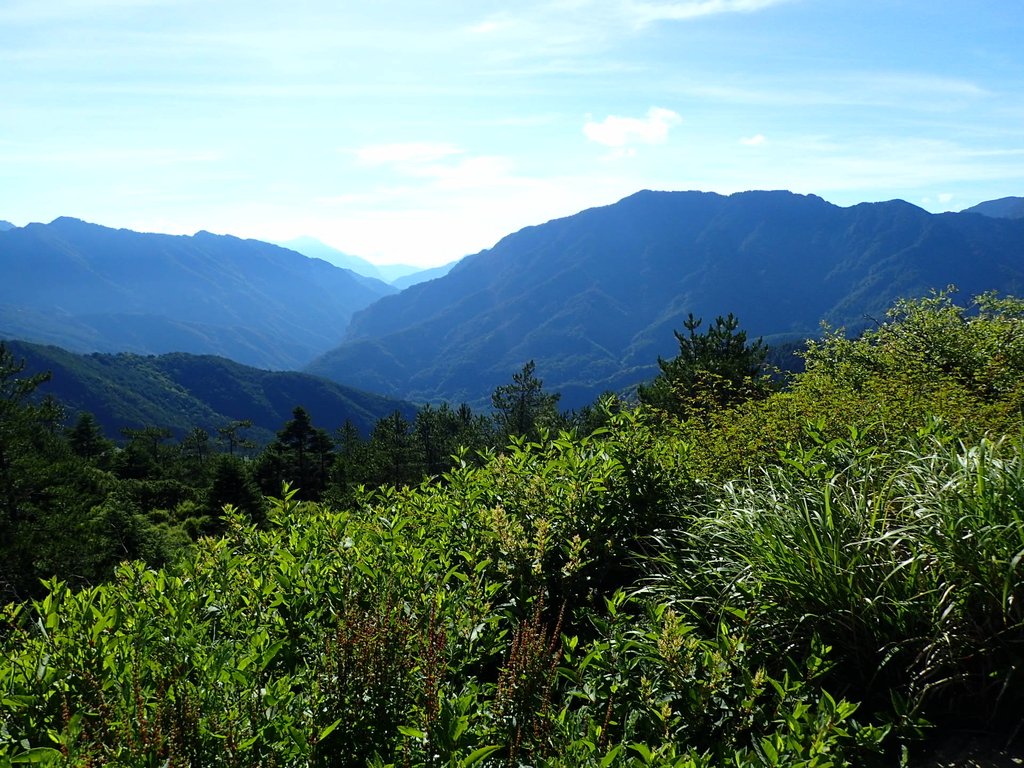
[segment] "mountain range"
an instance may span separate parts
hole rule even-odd
[[[398,411],[411,420],[417,408],[412,404],[349,388],[305,373],[260,370],[215,356],[175,353],[158,356],[146,356],[129,353],[80,355],[52,346],[10,341],[4,343],[17,361],[24,361],[26,374],[51,372],[51,379],[40,387],[41,394],[54,396],[71,416],[84,411],[93,414],[108,437],[118,438],[123,428],[161,427],[170,429],[178,438],[197,426],[215,435],[217,429],[237,420],[253,421],[244,436],[260,444],[270,442],[300,404],[309,414],[314,424],[332,431],[349,421],[366,437],[379,419]]]
[[[986,201],[965,210],[964,212],[975,213],[997,218],[1024,218],[1024,197],[1006,197],[995,200]]]
[[[1024,291],[1024,197],[992,200],[960,213],[932,214],[901,200],[839,207],[814,196],[780,191],[745,192],[727,196],[712,193],[641,191],[618,202],[511,233],[491,248],[461,260],[444,275],[399,290],[394,286],[276,245],[201,232],[189,238],[112,229],[68,218],[0,230],[0,337],[58,345],[75,352],[187,353],[218,356],[260,368],[295,369],[402,401],[462,403],[486,408],[491,393],[532,359],[547,390],[561,392],[563,407],[583,406],[605,390],[626,391],[657,373],[657,358],[676,354],[674,332],[691,312],[711,324],[717,314],[735,313],[748,334],[781,345],[819,333],[822,321],[854,331],[880,319],[893,301],[955,284],[964,298],[990,289],[1017,295]]]
[[[149,354],[177,351],[220,355],[246,364],[275,369],[296,369],[339,344],[352,313],[397,289],[385,284],[269,243],[201,232],[191,237],[141,233],[108,228],[65,217],[46,224],[31,224],[0,231],[0,336],[53,344],[75,351],[126,351]]]
[[[733,194],[642,191],[617,203],[514,232],[486,251],[465,258],[444,277],[383,298],[354,315],[341,346],[314,361],[305,370],[369,390],[419,401],[446,400],[484,405],[491,391],[532,358],[547,388],[563,393],[563,404],[574,407],[590,401],[604,390],[623,390],[655,375],[658,356],[673,356],[677,350],[673,334],[691,312],[710,323],[719,314],[735,313],[745,330],[770,342],[818,334],[822,321],[854,330],[882,318],[895,298],[917,296],[954,283],[966,297],[990,289],[1019,294],[1024,286],[1024,220],[965,213],[932,214],[901,200],[840,207],[816,197],[781,191]]]

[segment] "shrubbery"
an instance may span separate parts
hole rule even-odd
[[[941,295],[896,306],[887,323],[856,341],[832,334],[809,348],[806,370],[785,391],[707,408],[686,422],[646,408],[604,411],[593,434],[542,434],[458,463],[440,479],[370,491],[347,488],[343,503],[302,502],[293,490],[270,502],[265,525],[229,511],[219,538],[203,538],[173,566],[155,570],[138,561],[120,565],[110,583],[78,590],[52,580],[41,601],[8,606],[0,630],[0,761],[63,765],[512,765],[724,767],[897,765],[923,751],[936,726],[955,724],[1011,736],[1020,725],[1024,639],[1024,465],[1020,426],[1024,361],[1024,305],[984,296],[970,312]]]

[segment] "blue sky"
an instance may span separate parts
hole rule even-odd
[[[962,209],[983,200],[1024,193],[1024,19],[1019,0],[987,0],[978,3],[899,0],[521,0],[517,3],[305,0],[0,0],[0,218],[20,224],[68,215],[111,226],[189,234],[201,229],[278,241],[306,234],[373,261],[434,265],[487,247],[514,230],[618,199],[640,189],[713,190],[786,189],[819,195],[839,205],[902,198],[933,211]]]

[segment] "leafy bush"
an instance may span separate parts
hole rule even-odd
[[[223,482],[202,495],[170,476],[125,481],[51,444],[39,424],[24,422],[21,444],[43,443],[76,477],[44,499],[45,461],[24,461],[31,484],[9,484],[7,529],[16,533],[22,583],[61,559],[83,574],[114,570],[110,583],[78,589],[50,579],[37,601],[8,605],[0,620],[0,764],[471,766],[475,765],[668,766],[699,768],[896,764],[896,750],[931,726],[952,722],[1014,733],[1024,704],[1021,655],[1024,644],[1024,459],[1019,427],[1024,361],[1024,307],[1016,300],[981,297],[969,312],[940,295],[898,305],[887,323],[854,341],[834,334],[809,347],[807,368],[787,391],[729,407],[722,403],[685,422],[645,408],[597,414],[593,435],[538,434],[458,463],[439,479],[367,492],[347,479],[333,506],[302,500],[290,489],[264,506],[252,495],[247,468],[233,459],[219,462]],[[185,547],[179,527],[224,533]],[[218,497],[248,506],[212,515]],[[123,554],[149,560],[117,564]]]

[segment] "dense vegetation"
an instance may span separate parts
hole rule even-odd
[[[60,348],[10,340],[4,344],[15,359],[25,362],[25,371],[30,374],[48,372],[52,374],[43,391],[57,399],[71,416],[86,412],[94,416],[107,438],[118,439],[125,428],[137,429],[155,425],[171,430],[178,439],[198,427],[212,433],[227,423],[238,420],[252,421],[246,436],[261,445],[269,443],[299,403],[317,420],[337,426],[348,420],[364,435],[369,433],[379,419],[398,410],[407,418],[414,418],[417,409],[413,404],[361,391],[299,372],[262,370],[214,356],[173,353],[158,356],[127,353],[79,355]]]
[[[653,385],[664,407],[626,407],[610,399],[560,424],[530,366],[494,395],[497,420],[445,408],[427,410],[432,430],[475,448],[433,466],[413,440],[421,424],[379,423],[373,436],[339,435],[340,449],[297,408],[272,445],[249,462],[230,455],[217,459],[266,489],[208,517],[207,531],[160,569],[137,560],[115,566],[109,582],[76,588],[51,579],[36,601],[11,603],[0,626],[0,760],[61,765],[667,765],[688,767],[916,765],[936,737],[957,728],[1008,739],[1021,727],[1024,638],[1024,443],[1024,301],[983,295],[966,309],[943,294],[896,305],[885,322],[855,340],[833,333],[808,347],[805,370],[783,386],[764,369],[749,369],[723,399],[693,390],[693,381],[719,385],[721,368],[686,373],[668,364]],[[3,394],[3,524],[25,532],[44,483],[22,457],[67,441],[53,425],[53,405],[24,400],[34,385],[8,359]],[[76,424],[81,485],[127,482],[125,454],[173,466],[157,436],[135,436],[99,470],[95,457],[111,453]],[[100,506],[121,531],[133,506],[108,497]],[[338,475],[351,474],[378,470],[374,491]],[[37,572],[32,544],[19,562]],[[519,422],[515,408],[525,403],[533,419]]]

